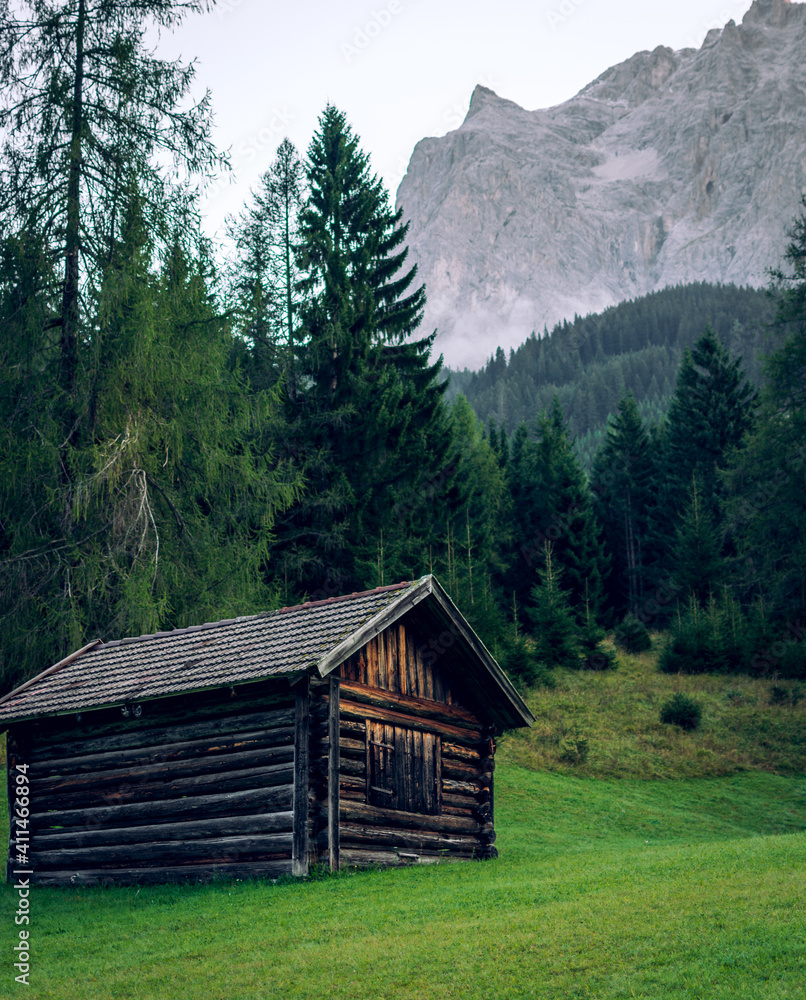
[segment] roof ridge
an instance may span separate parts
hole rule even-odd
[[[105,649],[155,639],[194,633],[201,631],[274,616],[282,613],[320,606],[395,590],[410,586],[413,581],[403,581],[397,584],[384,586],[361,592],[356,592],[316,601],[311,601],[301,604],[239,617],[177,628],[170,630],[144,634],[112,640],[103,643]]]
[[[344,595],[339,595],[317,601],[311,601],[296,605],[284,607],[277,610],[271,614],[278,614],[307,608],[316,607],[338,602],[396,590],[411,586],[414,581],[403,581],[396,584],[383,586],[360,592],[355,592]]]

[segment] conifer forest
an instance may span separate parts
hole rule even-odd
[[[500,663],[520,685],[551,684],[555,665],[611,670],[615,659],[601,643],[607,631],[639,644],[648,629],[666,634],[660,668],[673,673],[717,671],[806,679],[806,200],[782,240],[786,266],[769,272],[768,290],[699,284],[676,287],[538,332],[508,357],[500,349],[480,372],[447,372],[421,319],[427,291],[407,257],[407,229],[349,122],[349,110],[326,105],[306,151],[283,141],[230,228],[223,250],[204,235],[200,206],[205,179],[226,160],[211,142],[212,100],[188,101],[194,67],[156,58],[145,37],[154,24],[168,28],[198,4],[158,0],[35,2],[21,15],[0,5],[0,137],[0,604],[2,693],[97,637],[113,639],[248,614],[435,574]]]

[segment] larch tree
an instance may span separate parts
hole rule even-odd
[[[155,58],[145,47],[145,31],[151,24],[170,29],[188,13],[206,8],[203,2],[167,0],[59,0],[30,0],[0,12],[0,79],[5,95],[0,124],[5,136],[2,151],[3,222],[7,233],[35,232],[44,238],[61,271],[61,302],[50,322],[59,330],[59,380],[66,420],[81,421],[74,397],[81,359],[82,291],[108,260],[124,208],[126,187],[134,176],[149,205],[162,212],[168,190],[155,163],[155,154],[171,158],[178,169],[193,172],[211,165],[216,156],[210,140],[209,94],[191,108],[183,107],[194,73],[193,67]],[[68,440],[79,431],[71,425]]]
[[[0,620],[6,632],[0,684],[9,685],[95,636],[150,630],[266,607],[272,596],[265,584],[265,564],[274,516],[296,496],[297,475],[275,463],[270,445],[255,441],[257,428],[269,426],[280,402],[269,393],[252,393],[232,362],[232,336],[217,306],[210,250],[199,234],[189,194],[167,176],[166,158],[190,176],[213,159],[208,101],[185,107],[193,68],[156,59],[145,49],[145,31],[153,23],[169,28],[200,3],[73,1],[57,4],[36,1],[0,12],[0,74],[5,85],[4,128],[0,310],[0,411],[3,436],[0,463]]]

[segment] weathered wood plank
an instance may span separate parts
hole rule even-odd
[[[351,700],[403,712],[410,715],[426,717],[458,726],[468,727],[474,729],[480,728],[482,722],[472,713],[467,710],[430,699],[403,695],[388,691],[380,691],[367,686],[345,681],[342,688],[342,696]]]
[[[295,745],[293,775],[294,792],[293,859],[293,875],[304,875],[308,873],[309,773],[309,712],[310,700],[308,679],[306,678],[295,687]]]
[[[407,677],[407,646],[405,628],[399,622],[390,629],[390,631],[394,630],[395,636],[396,655],[395,668],[395,684],[392,689],[394,692],[405,696],[408,692]]]
[[[265,767],[251,768],[235,772],[214,773],[182,778],[167,782],[140,783],[136,781],[102,790],[56,795],[37,799],[35,806],[38,812],[81,808],[178,798],[195,795],[205,795],[290,784],[293,780],[293,766],[288,763]]]
[[[476,748],[472,748],[447,741],[442,741],[442,752],[443,758],[449,758],[480,766],[482,758],[480,754]]]
[[[37,746],[32,755],[32,761],[81,755],[200,739],[207,737],[218,738],[222,732],[230,734],[241,731],[256,731],[293,725],[293,707],[276,709],[271,711],[234,715],[221,714],[217,717],[208,721],[171,726],[159,726],[150,729],[130,730],[100,737],[62,741],[37,741]],[[119,726],[125,725],[122,719]]]
[[[472,782],[476,780],[482,772],[476,767],[472,765],[452,759],[447,759],[443,758],[441,772],[443,777]]]
[[[329,728],[327,821],[328,841],[328,863],[331,871],[338,871],[340,863],[339,857],[340,843],[340,767],[341,763],[340,716],[340,677],[331,674],[329,678]]]
[[[385,847],[396,847],[438,852],[442,850],[463,850],[472,852],[479,844],[478,838],[472,835],[438,833],[425,831],[402,830],[396,827],[370,826],[354,823],[342,823],[341,836],[346,845],[375,845]]]
[[[265,789],[254,789],[168,800],[39,813],[32,816],[32,830],[35,836],[44,837],[51,828],[62,827],[64,832],[72,827],[117,827],[153,823],[159,819],[174,820],[231,815],[261,811],[285,811],[293,809],[293,785],[289,783]]]
[[[223,713],[235,716],[239,714],[293,707],[293,696],[289,683],[292,675],[279,675],[269,680],[251,681],[228,688],[220,686],[179,694],[167,694],[161,697],[139,702],[143,711],[139,717],[131,716],[124,719],[119,705],[85,710],[79,720],[72,714],[35,720],[32,724],[36,733],[36,741],[39,745],[44,740],[77,740],[122,732],[122,725],[128,731],[149,729],[157,725],[169,726],[200,722],[220,717]]]
[[[361,717],[383,721],[392,724],[433,733],[442,736],[447,736],[455,741],[462,740],[470,744],[477,742],[479,735],[479,730],[473,730],[446,723],[433,718],[419,716],[378,707],[369,703],[360,703],[347,699],[343,691],[341,701],[341,713],[350,717]]]
[[[443,793],[442,798],[442,804],[443,808],[447,806],[452,806],[469,809],[475,808],[479,804],[479,800],[476,796],[451,793]]]
[[[461,852],[430,853],[424,852],[413,852],[407,857],[404,852],[399,852],[363,849],[350,847],[342,850],[342,867],[401,867],[411,864],[431,864],[450,863],[458,861],[470,860],[475,857],[475,853]]]
[[[457,793],[467,795],[476,795],[479,789],[477,785],[469,782],[442,778],[442,792]]]
[[[348,788],[360,789],[363,793],[366,789],[366,784],[365,777],[361,776],[347,775],[342,770],[339,774],[340,787],[343,789]]]
[[[472,808],[455,806],[449,804],[443,803],[442,808],[442,813],[446,815],[460,816],[473,818],[476,814]]]
[[[279,766],[292,762],[294,757],[294,746],[282,746],[217,756],[200,757],[137,767],[130,766],[115,770],[92,773],[80,773],[61,777],[57,775],[46,778],[33,778],[31,784],[32,796],[37,800],[58,795],[115,788],[125,784],[144,784],[152,782],[168,782],[200,774],[233,773],[249,768]]]
[[[218,818],[123,827],[85,828],[76,831],[52,830],[38,834],[36,838],[37,849],[51,851],[119,844],[130,844],[211,838],[259,833],[291,833],[293,826],[293,812],[289,811],[251,815],[229,815]]]
[[[90,886],[108,884],[155,884],[179,882],[204,882],[219,878],[228,879],[254,879],[269,878],[274,879],[291,874],[292,863],[290,859],[268,861],[219,863],[213,865],[163,866],[147,868],[101,869],[50,871],[37,871],[31,877],[32,886]]]
[[[294,733],[293,726],[237,734],[218,734],[213,742],[209,736],[199,740],[178,742],[148,747],[75,756],[64,758],[40,760],[31,768],[37,778],[86,772],[102,772],[106,770],[147,765],[202,756],[293,745]]]
[[[50,868],[62,869],[71,867],[78,871],[84,868],[123,864],[131,866],[139,862],[145,865],[162,865],[166,863],[184,861],[208,864],[249,859],[258,860],[292,852],[293,836],[291,832],[247,836],[238,836],[186,841],[156,841],[144,844],[112,845],[60,850],[35,850],[33,856],[34,870]]]
[[[361,803],[342,801],[340,811],[341,822],[355,822],[373,825],[397,827],[401,829],[412,829],[474,834],[479,831],[479,824],[474,820],[468,820],[458,817],[439,814],[427,815],[383,808]]]
[[[342,774],[347,774],[360,777],[366,777],[367,772],[365,759],[356,760],[351,758],[341,757],[340,762],[340,770]]]

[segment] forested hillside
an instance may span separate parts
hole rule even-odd
[[[462,391],[483,423],[492,420],[511,432],[522,421],[528,421],[550,406],[557,395],[585,468],[590,468],[594,453],[602,442],[607,418],[614,413],[624,389],[633,392],[641,417],[650,424],[659,424],[668,407],[683,351],[694,343],[709,323],[734,356],[741,356],[748,376],[757,385],[761,379],[761,356],[775,340],[768,326],[773,311],[767,291],[744,287],[699,283],[668,288],[559,325],[539,337],[534,334],[507,358],[500,348],[479,372],[451,372],[450,396]]]
[[[86,643],[242,615],[435,573],[517,683],[551,685],[554,667],[606,670],[615,665],[603,629],[618,625],[624,642],[641,643],[649,626],[672,629],[660,666],[669,672],[720,669],[805,678],[806,552],[802,527],[806,513],[806,217],[796,217],[771,299],[746,289],[700,285],[668,290],[558,328],[506,358],[500,352],[480,374],[456,376],[484,421],[460,392],[450,402],[433,335],[420,335],[427,292],[407,258],[407,231],[342,109],[326,106],[304,156],[285,140],[230,226],[231,252],[223,260],[202,235],[198,187],[219,156],[210,141],[211,101],[188,106],[192,67],[155,58],[144,44],[147,28],[176,24],[196,3],[147,2],[92,5],[42,3],[1,14],[0,293],[0,682],[6,690]],[[767,321],[773,324],[769,358],[759,361]]]

